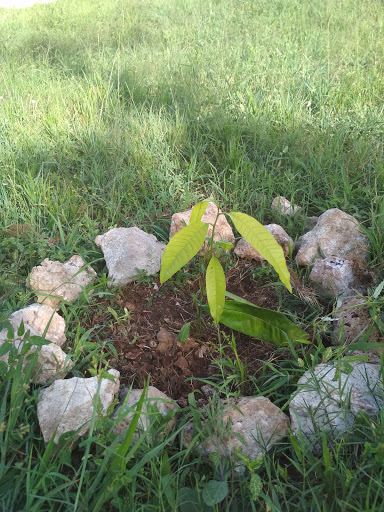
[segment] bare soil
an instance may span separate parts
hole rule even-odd
[[[215,348],[218,344],[218,333],[209,316],[203,312],[203,321],[199,328],[197,320],[197,309],[192,296],[199,293],[199,280],[188,280],[180,287],[168,282],[161,286],[157,278],[145,278],[144,282],[131,284],[115,292],[112,301],[98,302],[98,307],[88,318],[84,327],[88,328],[95,325],[103,325],[102,337],[112,342],[117,352],[118,357],[111,356],[110,365],[121,373],[121,386],[143,387],[144,382],[150,377],[150,384],[158,388],[172,398],[183,404],[189,393],[196,389],[200,389],[205,383],[198,379],[210,378],[218,370],[212,364],[219,353]],[[258,263],[239,262],[237,266],[229,270],[227,276],[227,290],[261,307],[276,309],[278,301],[273,287],[262,288],[251,278],[251,269]],[[255,375],[267,361],[271,361],[282,356],[281,350],[277,353],[275,345],[235,332],[237,350],[240,360],[246,366],[248,375]],[[178,342],[177,335],[184,324],[192,321],[190,335],[185,343]],[[108,306],[121,313],[125,308],[130,313],[120,320],[116,320],[107,312]],[[229,338],[231,330],[223,328],[222,342]],[[229,347],[225,351],[235,359]]]

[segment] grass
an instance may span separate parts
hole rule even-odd
[[[284,0],[267,1],[137,0],[61,0],[23,10],[0,9],[0,320],[34,300],[24,285],[31,268],[46,257],[63,261],[77,252],[103,276],[105,265],[92,239],[110,227],[136,225],[167,241],[170,215],[212,195],[229,209],[239,209],[264,222],[278,221],[294,239],[304,233],[300,219],[283,218],[270,210],[271,199],[280,194],[303,207],[304,214],[317,215],[334,206],[354,215],[361,222],[372,245],[370,260],[379,273],[383,268],[384,169],[383,165],[384,31],[383,2]],[[350,433],[330,453],[323,443],[323,457],[314,457],[300,440],[287,439],[266,455],[256,472],[263,483],[258,500],[251,500],[250,473],[240,476],[222,461],[204,460],[177,443],[157,445],[151,435],[143,440],[129,460],[122,493],[107,499],[109,510],[174,510],[181,498],[192,495],[200,504],[189,510],[203,510],[203,490],[209,479],[228,483],[228,497],[212,510],[260,510],[383,511],[383,417],[373,423],[362,417]],[[29,381],[17,365],[12,373],[2,372],[0,416],[0,510],[23,510],[91,510],[106,488],[94,495],[106,456],[113,457],[109,419],[97,426],[104,436],[85,438],[77,451],[71,451],[69,442],[60,453],[43,444],[36,419],[37,388],[22,386]],[[267,365],[261,379],[253,379],[254,393],[263,393],[283,407],[302,372],[321,360],[325,348],[319,345],[278,367]],[[79,375],[109,347],[101,345],[90,351],[81,321],[88,314],[85,296],[76,306],[66,307],[64,313]],[[221,390],[227,394],[226,382],[242,387],[242,371],[223,356]],[[305,317],[321,331],[320,313],[310,307]],[[281,306],[295,316],[295,303],[281,298]],[[108,294],[105,279],[101,277],[96,291]],[[193,401],[185,415],[196,418]]]

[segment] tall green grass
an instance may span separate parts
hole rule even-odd
[[[0,10],[0,320],[33,300],[24,285],[30,269],[46,257],[63,260],[78,252],[102,274],[104,267],[92,238],[110,227],[137,225],[167,240],[170,214],[212,194],[229,208],[247,212],[262,222],[277,220],[295,237],[303,233],[302,221],[282,218],[270,211],[270,202],[279,193],[303,207],[304,213],[317,214],[335,206],[359,218],[372,242],[372,264],[382,268],[384,199],[383,187],[384,9],[382,1],[328,0],[319,3],[308,0],[211,0],[61,0],[23,10]],[[323,443],[323,457],[312,456],[302,441],[286,440],[269,453],[257,471],[263,483],[258,502],[251,499],[248,473],[240,476],[221,460],[204,460],[177,442],[159,445],[149,436],[128,462],[123,490],[108,501],[110,510],[173,510],[190,488],[199,501],[194,510],[203,509],[202,490],[209,479],[227,482],[230,498],[213,510],[318,511],[383,510],[383,418],[373,424],[362,416],[354,430],[329,453]],[[108,491],[103,486],[94,494],[104,464],[117,448],[109,436],[110,419],[97,424],[98,438],[84,438],[78,451],[71,451],[70,444],[57,453],[43,443],[36,422],[37,389],[26,386],[29,378],[17,364],[12,374],[1,367],[0,442],[0,510],[34,510],[45,511],[85,510]],[[252,388],[284,406],[302,369],[291,360],[277,368],[267,364],[261,377],[252,379]],[[88,367],[94,355],[81,349],[89,333],[80,326],[88,307],[84,297],[76,306],[63,309],[79,373]],[[215,388],[225,394],[243,387],[243,377],[236,365],[223,357]],[[320,348],[306,361],[307,366],[322,360]],[[185,415],[196,418],[193,399]],[[203,435],[196,424],[196,441]],[[105,293],[103,278],[98,291]],[[207,419],[218,415],[207,411]]]

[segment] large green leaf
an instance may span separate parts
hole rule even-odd
[[[205,200],[203,201],[198,203],[194,206],[192,210],[189,224],[192,224],[196,222],[201,221],[201,219],[205,212],[208,205],[209,201]]]
[[[230,212],[229,215],[239,233],[271,264],[278,274],[280,279],[292,294],[292,290],[290,282],[290,275],[286,263],[283,250],[268,230],[255,219],[243,213],[235,212]]]
[[[200,221],[187,226],[183,228],[171,238],[164,252],[162,260],[160,275],[160,282],[163,283],[166,281],[181,268],[192,259],[202,246],[205,240],[209,225]]]
[[[219,323],[224,306],[225,300],[226,284],[224,271],[218,259],[214,257],[212,257],[209,263],[206,273],[206,287],[207,297],[211,315],[216,325]]]
[[[226,326],[232,329],[262,340],[267,341],[279,346],[288,344],[288,342],[296,342],[305,343],[307,339],[307,334],[284,316],[284,314],[241,302],[226,300],[220,322]]]
[[[204,487],[202,492],[202,496],[204,501],[208,506],[212,506],[216,505],[222,501],[228,495],[229,491],[228,483],[226,481],[210,480]]]

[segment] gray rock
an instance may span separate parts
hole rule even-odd
[[[135,438],[139,437],[142,432],[148,430],[153,420],[153,414],[151,414],[151,407],[156,408],[159,413],[164,417],[172,411],[180,407],[164,393],[152,386],[148,386],[146,398],[142,408],[142,412],[135,435]],[[118,420],[114,430],[115,434],[120,434],[128,429],[132,420],[137,404],[144,390],[140,389],[132,389],[121,395],[122,405],[118,406],[113,414],[112,418]],[[170,419],[169,428],[175,424],[175,416]]]
[[[326,258],[355,259],[365,259],[368,249],[368,240],[362,233],[356,219],[352,216],[345,213],[338,209],[330,209],[320,216],[315,227],[311,231],[300,237],[296,245],[297,252],[296,259],[299,265],[305,266],[314,264],[316,260]]]
[[[58,443],[60,436],[66,432],[75,431],[77,436],[84,435],[89,429],[94,407],[94,402],[97,392],[99,381],[97,377],[88,378],[86,379],[76,377],[66,380],[56,380],[51,386],[39,392],[39,399],[37,407],[37,413],[40,426],[45,442],[48,442],[54,434],[54,442]],[[99,400],[102,408],[102,415],[105,416],[119,389],[120,382],[119,381],[120,373],[116,370],[112,369],[107,372],[116,379],[113,381],[105,378],[101,380],[99,396]]]
[[[305,217],[304,225],[304,229],[306,232],[312,230],[316,225],[319,218],[318,216],[311,216],[306,218]]]
[[[60,307],[62,300],[72,303],[79,297],[82,292],[96,277],[96,272],[89,266],[85,267],[85,263],[80,256],[74,255],[68,261],[63,264],[57,261],[52,261],[45,259],[40,265],[33,268],[26,284],[37,294],[37,302],[46,304],[56,309]]]
[[[300,206],[296,205],[292,206],[292,205],[285,197],[281,196],[278,196],[272,200],[271,209],[278,212],[282,215],[293,216],[297,214],[302,208]]]
[[[54,309],[47,305],[37,304],[32,305],[13,313],[8,319],[13,327],[14,331],[12,342],[20,354],[25,341],[28,339],[26,335],[41,337],[47,327],[45,339],[52,342],[39,348],[32,345],[24,357],[23,368],[25,370],[28,364],[32,364],[33,359],[26,357],[33,353],[39,352],[33,374],[36,378],[38,384],[45,384],[53,379],[65,376],[72,366],[72,362],[60,347],[66,341],[65,330],[65,320],[57,314]],[[7,329],[3,329],[0,333],[0,345],[1,347],[8,337]],[[24,335],[18,336],[18,330],[22,322],[24,323]],[[0,357],[0,360],[8,364],[8,360],[9,352]]]
[[[378,414],[383,404],[383,389],[380,365],[358,362],[347,363],[342,359],[338,364],[326,363],[318,365],[312,372],[308,371],[299,379],[297,392],[292,399],[290,404],[291,428],[295,436],[299,436],[301,431],[305,439],[314,444],[313,448],[315,452],[320,448],[316,442],[319,433],[324,429],[331,440],[348,430],[353,424],[357,415],[360,411],[373,418]],[[353,369],[350,373],[344,373]]]
[[[14,329],[15,335],[15,341],[20,340],[25,336],[19,337],[17,335],[17,331],[23,321],[24,325],[24,329],[25,335],[28,331],[31,336],[42,336],[47,327],[45,338],[58,346],[62,346],[66,340],[65,331],[66,327],[64,319],[50,306],[43,304],[33,304],[29,306],[13,313],[8,319]],[[6,330],[0,331],[0,342],[5,339],[7,334]]]
[[[214,237],[214,241],[221,241],[234,242],[234,233],[224,214],[220,214],[216,224]],[[187,211],[177,213],[172,216],[170,232],[170,239],[186,225],[189,225],[192,209]],[[209,201],[205,212],[202,217],[202,222],[208,223],[212,224],[208,227],[207,237],[212,237],[212,225],[215,221],[218,212],[218,208],[215,203]]]
[[[276,224],[270,224],[264,226],[273,236],[282,248],[286,258],[289,255],[290,247],[294,248],[293,247],[293,240],[286,232],[282,227]],[[265,260],[258,251],[257,251],[242,237],[237,244],[234,251],[236,255],[241,258],[252,259],[263,261]]]
[[[162,256],[165,248],[165,244],[158,241],[154,235],[148,234],[136,227],[129,228],[115,228],[102,235],[97,236],[94,243],[100,247],[103,252],[110,277],[114,286],[123,286],[135,280],[136,276],[142,271],[146,271],[149,276],[155,274],[160,271]]]
[[[236,399],[231,399],[226,403],[222,402],[223,410],[220,414],[220,422],[217,417],[207,432],[207,436],[198,447],[201,453],[206,456],[214,452],[224,457],[231,457],[239,450],[252,461],[270,449],[272,445],[288,434],[289,420],[287,416],[266,397],[243,397]],[[184,429],[183,443],[187,448],[194,438],[193,425],[189,424]],[[231,429],[229,435],[226,427],[229,422]]]
[[[361,284],[358,278],[354,273],[354,266],[352,260],[346,260],[335,257],[329,257],[322,260],[316,260],[309,277],[311,281],[318,283],[320,287],[336,296],[350,296],[365,292],[366,291],[365,287]]]
[[[42,346],[39,350],[36,367],[34,369],[33,375],[36,375],[36,383],[40,385],[44,385],[53,380],[53,379],[64,378],[67,373],[71,370],[73,363],[67,354],[58,346],[51,342],[50,344]],[[38,350],[37,347],[32,347],[32,351]]]
[[[363,337],[368,336],[367,343],[376,343],[384,340],[380,338],[380,334],[375,327],[368,308],[365,304],[367,299],[359,297],[352,297],[343,299],[340,306],[335,312],[332,319],[334,319],[333,328],[336,343],[348,345],[353,342],[357,342]],[[373,349],[366,351],[353,352],[354,355],[362,355],[369,356],[371,360],[379,362],[380,356],[383,352],[384,346],[383,342],[383,348]]]

